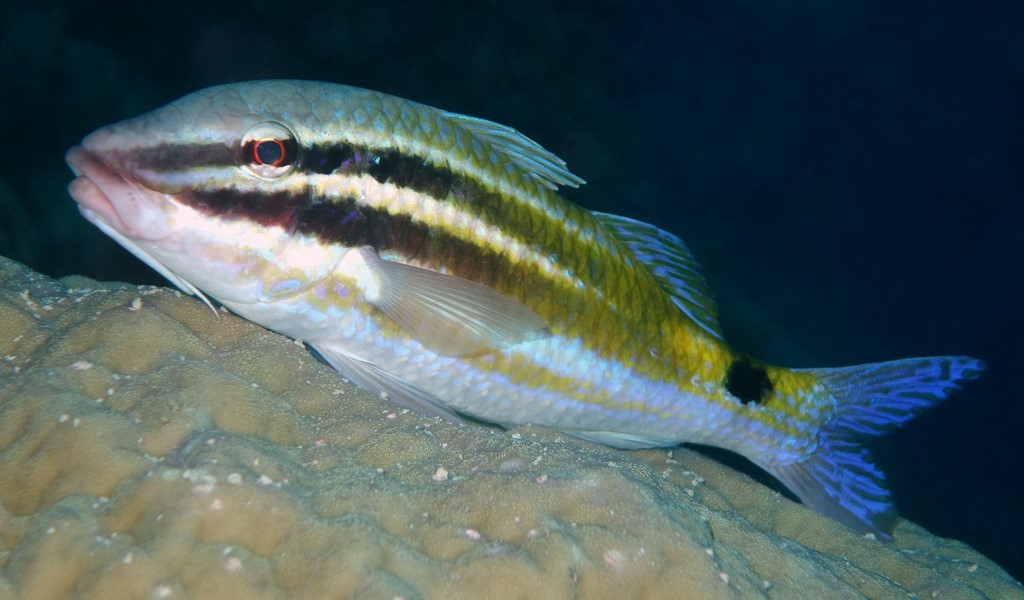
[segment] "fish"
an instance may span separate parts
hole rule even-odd
[[[531,423],[596,443],[623,449],[670,447],[685,443],[715,446],[740,454],[776,478],[808,506],[862,534],[889,541],[897,518],[891,493],[866,444],[941,401],[984,370],[985,362],[965,355],[913,358],[836,368],[788,368],[764,363],[731,347],[722,332],[715,301],[691,251],[678,236],[642,221],[584,209],[558,193],[584,184],[560,158],[511,127],[360,88],[314,81],[268,80],[221,85],[197,91],[143,115],[97,129],[65,154],[74,177],[68,188],[83,217],[185,292],[307,345],[346,379],[399,405],[460,424],[467,417],[507,427]]]

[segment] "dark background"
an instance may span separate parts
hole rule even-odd
[[[736,346],[768,361],[795,366],[832,366],[919,355],[965,353],[987,359],[990,369],[978,382],[875,446],[904,515],[937,534],[967,541],[1022,579],[1024,566],[1021,500],[1024,348],[1021,312],[1024,163],[1024,4],[867,1],[845,3],[680,1],[671,3],[498,1],[454,2],[262,1],[242,5],[208,2],[22,3],[0,6],[0,252],[54,277],[78,272],[94,278],[164,284],[159,277],[79,217],[64,187],[71,177],[63,163],[63,152],[93,128],[149,110],[197,88],[230,81],[276,77],[320,79],[367,87],[514,126],[563,157],[589,184],[569,196],[587,207],[650,221],[685,238],[719,298],[724,327]]]

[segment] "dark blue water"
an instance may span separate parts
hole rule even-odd
[[[218,83],[264,77],[311,78],[365,86],[514,126],[563,156],[589,184],[570,196],[590,208],[651,221],[684,237],[700,260],[720,302],[724,326],[737,346],[768,361],[798,366],[840,365],[917,355],[967,353],[990,362],[985,378],[876,446],[904,515],[940,535],[965,540],[1022,579],[1024,519],[1019,508],[1024,458],[1022,271],[1024,260],[1024,5],[914,2],[798,3],[683,1],[675,8],[630,8],[626,2],[525,2],[253,2],[243,8],[213,3],[70,3],[52,10],[8,6],[0,28],[0,251],[54,277],[77,272],[97,278],[159,283],[160,279],[79,217],[63,189],[70,177],[61,160],[65,149],[99,125],[141,113],[192,90]]]

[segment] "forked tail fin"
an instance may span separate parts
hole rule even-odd
[[[983,361],[968,357],[946,357],[908,359],[840,368],[809,370],[838,402],[838,412],[820,429],[817,449],[805,459],[784,465],[772,465],[771,472],[807,505],[861,533],[873,533],[880,539],[889,540],[896,515],[883,473],[875,466],[868,450],[859,442],[859,438],[883,434],[899,426],[921,411],[942,401],[964,381],[976,378],[985,367]]]

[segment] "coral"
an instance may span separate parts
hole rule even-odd
[[[422,417],[354,388],[298,344],[168,289],[104,284],[76,277],[57,282],[0,257],[0,596],[28,598],[191,597],[242,598],[325,597],[390,598],[751,598],[1022,597],[1021,587],[996,565],[960,542],[935,537],[902,520],[890,545],[864,538],[710,459],[690,450],[626,452],[590,445],[541,428],[525,427],[507,431],[482,425],[458,426]]]

